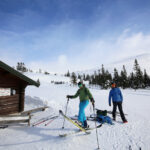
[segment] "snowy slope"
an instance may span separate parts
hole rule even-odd
[[[63,118],[60,116],[50,124],[47,127],[43,124],[35,127],[19,126],[15,126],[13,125],[6,129],[0,129],[0,150],[40,150],[95,150],[97,146],[95,130],[94,129],[90,135],[85,135],[82,133],[64,138],[57,136],[61,133],[67,133],[78,129],[68,122],[65,122],[65,128],[63,131],[62,128]],[[129,90],[122,90],[124,97],[124,102],[123,106],[125,113],[127,113],[128,124],[122,124],[120,119],[118,116],[117,121],[113,126],[105,124],[98,130],[100,149],[105,150],[129,150],[129,146],[131,146],[133,150],[139,150],[139,146],[144,150],[150,150],[150,143],[149,145],[150,138],[150,122],[149,118],[150,110],[150,90],[138,90],[136,91],[128,89]],[[59,108],[65,111],[66,103],[66,94],[74,94],[78,88],[71,86],[68,84],[56,85],[50,83],[51,79],[56,77],[35,74],[41,81],[41,86],[38,88],[30,86],[26,90],[26,101],[25,108],[26,110],[47,104],[51,107],[47,111],[34,114],[31,121],[32,123],[44,117],[51,115],[58,115]],[[109,90],[90,89],[93,95],[96,102],[96,107],[100,109],[105,109],[109,110],[113,109],[108,106],[108,96]],[[72,116],[78,113],[78,106],[79,102],[78,98],[69,101],[67,115]],[[89,105],[86,111],[87,116],[88,115],[93,113],[91,105]],[[88,121],[89,125],[94,128],[94,122]],[[58,81],[63,79],[57,76]],[[65,79],[65,81],[69,81],[69,79]]]
[[[123,65],[125,65],[126,68],[129,74],[130,73],[133,71],[134,63],[135,59],[137,59],[140,66],[143,72],[145,68],[147,72],[150,76],[150,66],[149,68],[150,64],[150,54],[148,53],[145,54],[143,54],[128,58],[125,59],[120,61],[115,62],[109,65],[106,65],[106,66],[108,69],[114,71],[110,68],[115,68],[115,67],[119,70],[121,70]]]
[[[135,59],[137,59],[140,66],[143,72],[145,68],[147,72],[150,76],[150,53],[145,53],[140,55],[139,55],[128,58],[114,62],[108,64],[104,64],[104,68],[108,70],[111,74],[112,72],[113,74],[114,68],[117,68],[118,71],[121,71],[123,67],[124,64],[126,68],[126,69],[128,73],[128,74],[132,72],[133,71],[134,63]],[[96,68],[88,70],[82,71],[78,71],[77,73],[81,74],[85,73],[86,74],[93,74],[95,70],[96,71],[99,71],[97,70],[101,69],[101,63],[99,67],[100,68]]]

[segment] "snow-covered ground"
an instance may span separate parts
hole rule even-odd
[[[65,129],[62,129],[63,119],[60,115],[57,119],[52,122],[46,127],[44,123],[35,127],[31,127],[19,125],[12,125],[5,129],[0,129],[0,150],[38,150],[94,150],[97,148],[96,133],[94,129],[90,135],[85,135],[82,133],[62,138],[62,137],[57,136],[61,133],[67,133],[72,131],[79,130],[73,125],[69,121],[65,121]],[[105,124],[100,128],[98,130],[99,144],[101,150],[129,150],[129,146],[131,146],[133,150],[139,150],[139,146],[144,150],[150,150],[150,116],[149,118],[150,110],[150,90],[136,90],[128,89],[122,91],[124,97],[124,101],[123,106],[124,112],[128,114],[127,118],[128,122],[127,124],[122,124],[121,120],[118,116],[116,124],[112,125]],[[49,104],[50,108],[43,112],[35,113],[31,120],[31,124],[42,118],[52,115],[59,115],[59,109],[65,110],[67,101],[66,96],[68,94],[73,94],[77,91],[78,87],[69,85],[70,79],[61,76],[45,75],[30,74],[30,76],[36,80],[39,78],[42,85],[38,88],[31,86],[27,87],[26,92],[26,97],[25,110],[28,110],[32,108],[40,107]],[[108,96],[109,90],[91,89],[90,90],[96,102],[96,108],[110,110],[113,108],[108,106]],[[73,116],[78,113],[78,109],[79,99],[77,98],[69,101],[67,114],[70,116]],[[86,110],[87,115],[93,114],[91,103]],[[57,85],[50,82],[54,80],[61,81],[65,81],[65,84]],[[95,125],[93,121],[88,121],[90,127],[94,127]]]

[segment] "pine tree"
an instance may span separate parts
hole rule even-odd
[[[23,72],[27,72],[29,70],[24,66],[26,65],[22,62],[18,62],[16,68],[17,70]]]
[[[129,83],[129,87],[135,89],[136,89],[135,84],[135,76],[133,72],[129,74],[131,75],[128,77]]]
[[[67,77],[71,77],[70,76],[69,69],[66,75]]]
[[[144,71],[144,77],[143,81],[144,79],[143,83],[144,81],[144,86],[145,88],[150,86],[150,78],[147,73],[145,68]]]
[[[85,80],[85,81],[89,81],[90,79],[89,73],[88,75],[87,73]]]
[[[123,70],[121,71],[120,78],[120,86],[125,89],[126,88],[128,87],[128,81],[127,72],[125,66],[123,64]]]
[[[83,79],[85,82],[86,78],[86,75],[84,73],[83,75]]]
[[[78,74],[78,79],[80,79],[81,81],[82,78],[80,74]]]
[[[114,73],[113,80],[117,85],[118,86],[120,86],[119,80],[119,76],[118,71],[115,67],[114,69]]]
[[[71,81],[73,84],[77,84],[77,77],[75,73],[73,72],[71,76]]]
[[[108,79],[107,78],[109,73],[108,70],[106,74],[106,72],[103,64],[102,63],[101,74],[101,84],[100,84],[103,89],[107,89],[108,87]]]
[[[112,76],[107,69],[105,75],[106,73],[106,79],[105,86],[107,90],[108,86],[109,88],[112,81]]]
[[[135,75],[135,86],[136,88],[140,88],[144,87],[143,80],[143,72],[142,72],[138,63],[137,59],[135,59],[134,67]]]

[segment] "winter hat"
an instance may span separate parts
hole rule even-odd
[[[113,88],[116,87],[116,83],[114,82],[113,81],[111,85]]]
[[[78,86],[83,84],[82,83],[82,82],[78,82]]]

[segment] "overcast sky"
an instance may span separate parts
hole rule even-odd
[[[67,72],[68,68],[71,71],[90,69],[93,68],[116,61],[132,56],[146,53],[150,53],[150,0],[0,0],[0,60],[14,67],[19,62],[25,62],[26,66],[37,69],[40,68],[53,72]]]

